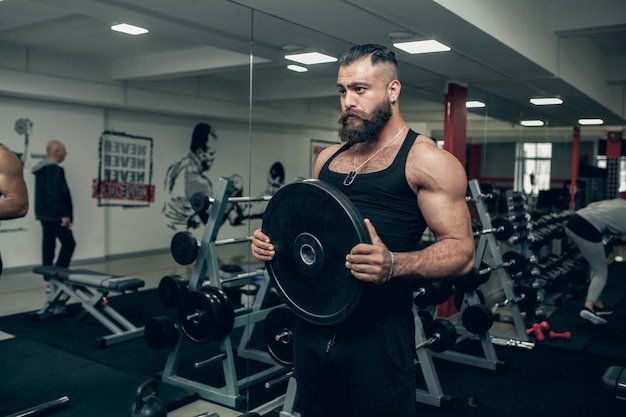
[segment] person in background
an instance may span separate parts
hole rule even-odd
[[[28,213],[29,203],[27,188],[23,176],[23,166],[21,160],[5,146],[0,143],[0,220],[8,220],[23,217]],[[1,276],[3,266],[1,256],[0,259],[0,274]]]
[[[608,267],[603,238],[608,235],[619,236],[622,240],[626,240],[626,200],[619,198],[594,202],[576,211],[568,220],[565,230],[568,237],[576,246],[589,265],[590,273],[590,280],[584,305],[579,314],[582,318],[588,320],[594,324],[607,324],[606,317],[613,312],[602,303],[601,296],[608,280]]]
[[[345,266],[355,278],[364,282],[363,296],[354,312],[344,322],[329,326],[319,325],[300,319],[294,327],[294,369],[298,387],[299,411],[303,417],[351,416],[356,417],[392,416],[412,417],[416,415],[415,327],[412,309],[411,281],[415,279],[442,279],[467,274],[473,266],[475,249],[468,206],[465,199],[467,180],[463,166],[453,155],[437,147],[433,140],[413,131],[406,125],[399,108],[400,85],[397,61],[394,52],[381,45],[367,44],[354,46],[340,58],[337,82],[342,112],[339,118],[341,143],[325,148],[316,159],[313,176],[339,189],[351,200],[364,218],[372,244],[358,244],[346,255]],[[258,229],[253,232],[251,251],[256,260],[269,262],[276,251],[269,237]],[[435,236],[435,242],[419,251],[422,234],[427,226]]]
[[[35,176],[35,215],[42,225],[42,265],[46,266],[51,265],[68,268],[76,245],[71,228],[73,220],[73,208],[70,190],[67,183],[64,170],[59,164],[65,160],[67,154],[65,145],[57,140],[52,140],[47,143],[46,150],[47,158],[39,162],[32,168],[32,172]],[[61,245],[56,262],[54,260],[57,238]]]

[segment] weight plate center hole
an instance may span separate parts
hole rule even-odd
[[[305,264],[310,266],[314,264],[316,260],[316,253],[314,248],[309,244],[303,244],[300,249],[300,255],[301,259]]]

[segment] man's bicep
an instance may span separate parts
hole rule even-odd
[[[425,220],[429,228],[437,240],[448,238],[466,238],[471,228],[471,221],[467,204],[464,197],[460,198],[448,192],[440,192],[425,190],[421,190],[419,204]]]

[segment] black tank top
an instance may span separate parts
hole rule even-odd
[[[347,174],[330,171],[329,165],[337,155],[350,149],[351,145],[345,144],[322,166],[318,178],[333,186],[346,195],[354,204],[364,218],[369,218],[386,246],[392,251],[404,252],[416,250],[419,246],[426,224],[417,202],[417,196],[410,187],[406,178],[405,170],[408,154],[418,134],[410,129],[402,146],[391,165],[385,169],[377,172],[358,174],[351,186],[342,185]],[[404,279],[393,279],[386,285],[365,284],[361,305],[357,311],[361,314],[383,317],[397,316],[410,312],[412,307],[412,291],[408,281]]]

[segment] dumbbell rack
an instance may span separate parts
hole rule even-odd
[[[494,335],[488,331],[478,334],[471,333],[461,325],[457,323],[457,330],[459,334],[457,343],[467,339],[479,339],[484,357],[477,356],[452,350],[439,353],[432,353],[433,357],[492,370],[497,370],[503,363],[498,360],[494,345],[511,346],[531,349],[535,346],[528,338],[524,321],[519,307],[515,301],[516,295],[511,283],[510,277],[505,268],[494,268],[493,270],[498,276],[506,300],[514,300],[507,302],[517,334],[516,338]],[[504,261],[494,233],[481,233],[477,246],[474,267],[479,270],[488,248],[495,265],[503,265]],[[468,182],[472,200],[475,204],[476,208],[483,230],[493,230],[493,226],[487,209],[485,205],[485,197],[482,193],[477,179]],[[468,307],[480,304],[484,302],[479,295],[478,289],[464,294],[459,313],[459,317],[463,317],[463,313]]]
[[[526,342],[529,340],[526,330],[525,322],[522,316],[520,308],[515,301],[516,295],[509,274],[505,268],[498,268],[493,271],[497,274],[506,300],[508,300],[508,305],[517,337],[515,340]],[[480,235],[476,250],[475,263],[475,267],[479,269],[488,247],[490,251],[494,265],[501,265],[504,263],[499,245],[493,233],[485,233]],[[485,206],[479,184],[477,180],[470,180],[468,183],[472,197],[475,203],[477,213],[484,229],[491,229],[492,227],[490,216]],[[469,297],[472,299],[478,297]]]
[[[183,334],[179,330],[177,344],[169,353],[161,378],[163,383],[196,393],[203,399],[236,409],[244,408],[246,399],[241,390],[285,372],[285,367],[276,363],[266,351],[250,348],[249,343],[254,323],[261,321],[276,307],[262,308],[263,303],[269,293],[270,279],[265,272],[253,305],[236,311],[233,328],[244,328],[237,352],[238,357],[254,360],[272,366],[238,380],[236,370],[234,349],[230,334],[220,341],[220,354],[202,362],[206,365],[221,361],[225,384],[219,387],[198,382],[178,375],[182,352]],[[196,260],[188,284],[189,290],[196,290],[202,287],[206,277],[209,276],[209,284],[218,289],[222,288],[216,251],[216,239],[228,202],[228,196],[233,184],[228,179],[220,178],[211,208],[209,217],[201,239]]]
[[[420,348],[416,350],[417,359],[422,372],[426,389],[416,389],[416,400],[418,402],[439,407],[451,401],[451,397],[443,393],[433,362],[432,357],[435,353],[425,348]],[[413,309],[415,320],[415,344],[418,346],[427,340],[424,330],[422,321],[417,311],[416,305]]]

